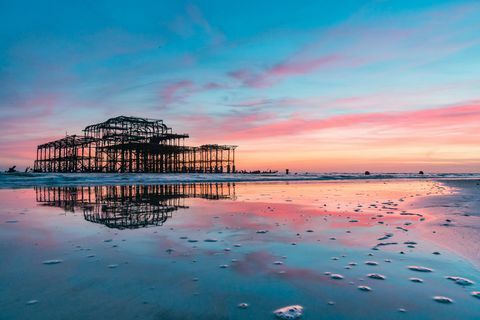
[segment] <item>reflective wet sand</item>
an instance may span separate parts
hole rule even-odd
[[[472,293],[480,290],[480,278],[475,255],[455,249],[461,237],[453,226],[459,214],[469,209],[458,198],[462,191],[456,186],[434,181],[391,180],[379,181],[200,184],[153,186],[38,187],[32,189],[0,190],[0,247],[1,265],[0,307],[2,319],[76,319],[113,317],[120,319],[275,319],[274,311],[287,306],[302,306],[303,319],[473,319],[480,314],[480,300]],[[450,202],[457,215],[436,204]],[[473,227],[478,225],[477,216],[468,215]]]

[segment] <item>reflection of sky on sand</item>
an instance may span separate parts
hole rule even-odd
[[[370,318],[375,319],[419,319],[423,318],[448,319],[471,319],[480,312],[480,301],[470,296],[470,291],[479,290],[478,270],[467,261],[420,236],[424,231],[422,225],[430,220],[429,212],[417,207],[409,210],[416,198],[422,196],[436,197],[449,191],[437,183],[407,181],[379,182],[270,183],[254,184],[243,183],[235,185],[235,199],[209,200],[192,196],[183,200],[185,208],[177,209],[163,225],[148,228],[118,229],[86,221],[82,207],[76,207],[73,212],[37,203],[35,190],[0,190],[1,213],[0,242],[2,285],[0,289],[0,308],[5,319],[42,317],[50,319],[102,317],[167,319],[269,318],[272,310],[286,305],[299,304],[305,307],[304,319],[317,319],[321,316],[332,319]],[[466,277],[476,282],[473,286],[463,287],[443,278],[450,275]],[[435,295],[444,295],[456,300],[452,305],[438,304],[431,299]],[[419,273],[406,269],[410,265],[419,265],[436,269],[431,273]],[[368,279],[367,273],[379,273],[386,276],[386,280]],[[61,264],[43,265],[42,260],[63,259]],[[345,279],[335,280],[324,272],[341,274]],[[371,286],[371,293],[357,290],[358,285]],[[411,283],[408,277],[421,277],[425,283]],[[245,311],[236,307],[242,301],[251,304]],[[396,243],[372,249],[380,242]],[[378,262],[375,266],[364,265],[366,260]],[[39,300],[37,304],[25,305],[31,299]],[[377,240],[389,233],[394,235],[384,240]],[[398,312],[399,307],[407,309],[407,313]],[[406,241],[418,243],[410,248]],[[432,255],[433,251],[440,251],[442,255]],[[422,217],[405,213],[421,213]]]

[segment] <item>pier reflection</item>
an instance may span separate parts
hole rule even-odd
[[[235,199],[235,183],[194,183],[192,184],[148,185],[96,186],[39,187],[35,187],[36,201],[42,205],[62,208],[67,212],[75,212],[81,210],[86,221],[103,224],[109,228],[124,229],[132,229],[151,226],[159,226],[164,224],[168,219],[172,217],[172,213],[180,209],[189,207],[184,203],[186,198],[200,198],[212,200]]]

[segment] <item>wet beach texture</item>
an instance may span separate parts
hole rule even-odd
[[[210,184],[181,197],[181,192],[170,193],[156,187],[127,187],[4,189],[0,191],[0,319],[273,319],[277,318],[328,319],[477,319],[480,315],[479,233],[480,221],[479,212],[480,188],[478,180],[399,180]],[[122,216],[112,214],[122,207]]]

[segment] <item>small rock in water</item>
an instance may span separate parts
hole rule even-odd
[[[450,298],[443,296],[434,296],[433,299],[438,302],[441,303],[445,304],[449,304],[453,303],[453,300]]]
[[[372,291],[372,289],[368,286],[358,286],[358,289],[362,291]]]
[[[105,242],[111,242],[114,240],[110,239],[106,239],[106,240],[103,241]]]
[[[238,306],[238,308],[245,309],[249,307],[249,304],[247,303],[239,303]]]
[[[369,278],[381,280],[385,280],[386,278],[385,276],[380,274],[375,273],[371,273],[367,275]]]
[[[461,285],[462,286],[466,286],[473,285],[474,283],[473,281],[469,279],[456,276],[448,276],[445,278],[453,281],[457,284]]]
[[[398,311],[402,313],[406,313],[407,311],[407,310],[403,308],[399,308]]]
[[[26,302],[26,305],[33,305],[39,302],[37,301],[39,300],[32,299],[34,300],[30,300]]]
[[[221,268],[226,268],[230,267],[226,264],[218,266]]]
[[[433,269],[421,266],[408,266],[408,270],[409,269],[413,271],[424,272],[431,272],[435,271]]]
[[[480,291],[475,291],[471,292],[471,295],[476,298],[480,299]]]
[[[378,263],[374,261],[365,261],[365,264],[368,265],[374,266],[378,265]]]
[[[300,318],[303,314],[303,307],[299,305],[293,305],[291,306],[284,307],[278,309],[273,312],[275,316],[281,319],[296,319]]]
[[[259,230],[257,231],[256,232],[256,233],[263,234],[267,233],[269,231],[267,230]]]
[[[408,279],[412,282],[419,283],[423,283],[423,279],[412,277]]]
[[[283,262],[281,261],[274,261],[273,264],[276,265],[283,265]]]
[[[205,239],[204,242],[216,242],[219,240],[212,238],[208,238],[210,239]]]
[[[116,264],[111,264],[107,266],[109,267],[107,268],[113,268],[111,269],[116,268],[120,265]]]
[[[198,242],[198,240],[193,239],[189,239],[188,242],[193,243]]]
[[[57,259],[54,259],[50,260],[46,260],[42,262],[43,264],[48,265],[58,264],[62,262],[63,262],[63,260]]]
[[[18,220],[8,220],[4,222],[7,223],[11,223],[9,224],[18,223]]]
[[[431,254],[437,255],[440,255],[440,252],[436,251]]]
[[[339,280],[344,279],[344,277],[342,275],[338,274],[332,274],[331,277],[332,279]]]

